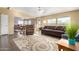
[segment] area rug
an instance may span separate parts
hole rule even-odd
[[[24,36],[20,36],[17,38],[13,39],[14,42],[21,51],[57,51],[58,49],[57,44],[56,46],[56,41],[57,43],[58,39],[53,37],[42,35],[28,35],[26,36],[22,35]]]

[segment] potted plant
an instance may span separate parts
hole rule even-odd
[[[71,23],[67,25],[66,28],[66,32],[68,36],[69,44],[71,45],[75,45],[76,40],[75,37],[77,33],[78,29],[78,28],[77,24],[73,23]]]

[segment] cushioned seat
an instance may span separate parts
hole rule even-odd
[[[68,35],[66,34],[62,34],[62,38],[67,39],[68,39]],[[79,41],[79,33],[77,33],[75,37],[76,41]]]
[[[50,35],[54,36],[61,37],[62,34],[64,34],[64,27],[62,26],[45,26],[41,31],[42,34]]]

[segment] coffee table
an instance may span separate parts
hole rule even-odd
[[[60,39],[57,43],[58,47],[59,52],[60,51],[64,50],[62,51],[79,51],[79,42],[75,42],[77,43],[74,45],[69,45],[68,40],[64,39]]]

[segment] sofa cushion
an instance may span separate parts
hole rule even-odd
[[[57,25],[56,30],[59,30],[64,31],[64,26],[58,26]]]
[[[42,29],[45,31],[55,32],[58,33],[56,32],[63,33],[64,35],[64,31],[58,30],[46,29]]]
[[[64,33],[64,31],[58,30],[51,30],[54,32]]]
[[[56,26],[45,26],[44,29],[56,29]]]

